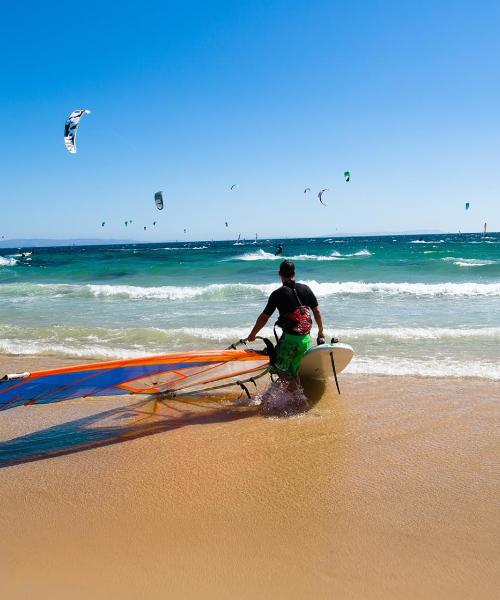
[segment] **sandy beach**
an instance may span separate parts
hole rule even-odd
[[[163,2],[66,5],[28,1],[2,4],[2,93],[0,97],[0,600],[500,600],[500,245],[499,108],[500,2],[351,2]],[[304,389],[268,373],[302,374]]]
[[[345,375],[341,377],[342,394],[339,398],[333,388],[308,390],[309,396],[319,400],[306,415],[283,419],[265,418],[253,407],[238,404],[235,393],[218,402],[210,400],[156,402],[138,397],[75,400],[54,405],[17,408],[0,414],[0,493],[3,509],[0,516],[0,591],[3,598],[201,598],[496,598],[500,584],[499,444],[494,430],[498,425],[500,383],[481,380]],[[3,357],[1,371],[49,367],[64,361],[47,358]]]

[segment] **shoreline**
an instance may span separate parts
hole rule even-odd
[[[288,418],[265,418],[230,392],[222,403],[206,398],[161,403],[138,397],[89,398],[15,409],[0,413],[0,485],[0,530],[0,588],[10,600],[31,595],[78,598],[111,597],[237,598],[391,598],[414,597],[495,598],[500,581],[497,565],[500,535],[498,457],[494,420],[498,415],[499,381],[341,374],[341,397],[330,387],[305,390],[319,399],[307,414]],[[55,365],[54,357],[44,357],[40,369]],[[15,362],[22,371],[27,364],[25,355]]]
[[[116,360],[127,360],[118,357],[96,358],[67,357],[59,355],[25,354],[14,354],[2,353],[0,357],[0,376],[9,373],[32,372],[67,366],[83,365]],[[422,381],[446,381],[457,384],[461,382],[480,382],[489,383],[500,387],[500,379],[490,377],[471,375],[444,375],[412,374],[404,373],[400,374],[367,372],[352,372],[348,371],[341,374],[341,378],[351,381],[362,380],[369,378],[394,379]],[[135,358],[147,357],[141,354]],[[205,351],[214,348],[204,348]]]

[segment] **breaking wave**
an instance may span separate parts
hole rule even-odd
[[[12,283],[0,285],[0,297],[8,298],[14,301],[24,302],[34,298],[62,298],[66,297],[85,298],[93,298],[105,300],[167,300],[171,301],[243,298],[261,298],[268,295],[280,285],[276,283],[257,284],[243,283],[230,283],[212,284],[205,286],[167,286],[147,287],[128,285],[90,284],[81,285],[71,284],[52,284]],[[500,283],[480,283],[476,282],[427,284],[423,283],[401,283],[387,282],[368,283],[359,281],[343,282],[318,282],[313,280],[303,282],[309,285],[318,297],[359,295],[433,297],[500,297]]]
[[[432,241],[422,240],[413,240],[407,243],[416,244],[432,244],[445,243],[445,240],[441,239],[441,240]]]
[[[453,262],[454,265],[461,267],[477,267],[486,266],[498,263],[494,260],[484,259],[476,259],[464,258],[446,257],[441,259],[442,261]]]
[[[282,260],[285,258],[295,261],[329,261],[342,260],[349,257],[366,256],[371,256],[371,252],[366,249],[354,253],[346,254],[341,254],[340,252],[334,251],[329,255],[320,255],[302,254],[291,256],[275,255],[260,249],[258,251],[245,253],[245,254],[233,257],[229,260],[247,261],[270,260]]]
[[[365,249],[352,253],[343,254],[337,251],[333,251],[330,256],[345,257],[368,256],[369,256],[373,255],[372,254],[369,250]]]
[[[11,257],[11,258],[0,256],[0,267],[3,266],[13,266],[17,264],[17,260],[16,259]]]
[[[431,360],[427,361],[380,356],[376,358],[360,357],[352,361],[346,369],[346,372],[361,374],[399,375],[429,377],[477,378],[496,380],[500,380],[500,365],[496,363],[473,361],[462,362],[450,359],[444,360]]]

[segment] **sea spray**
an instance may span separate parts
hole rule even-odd
[[[262,413],[267,416],[279,416],[277,417],[289,416],[304,412],[309,408],[309,403],[301,386],[295,380],[279,379],[270,384],[268,388],[260,397],[260,408]]]

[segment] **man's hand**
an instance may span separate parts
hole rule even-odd
[[[261,314],[258,318],[252,330],[249,335],[246,339],[246,341],[253,342],[255,341],[256,337],[260,330],[264,327],[267,322],[269,318],[265,313],[261,313]]]

